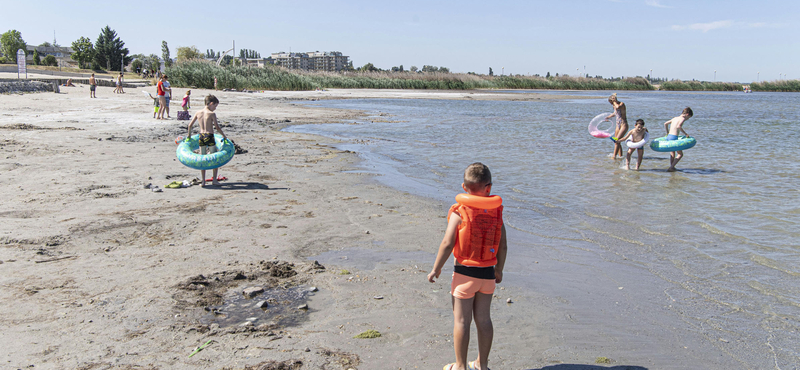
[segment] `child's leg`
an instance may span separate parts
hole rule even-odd
[[[667,170],[670,171],[675,171],[676,169],[675,167],[679,161],[680,161],[683,156],[683,152],[682,151],[678,151],[676,152],[672,152],[671,155],[675,157],[671,157],[671,167]]]
[[[467,356],[469,341],[471,323],[473,312],[473,306],[475,298],[463,299],[452,297],[453,304],[454,324],[453,334],[454,342],[454,347],[456,358],[454,369],[467,369]]]
[[[212,170],[213,175],[212,184],[215,185],[219,185],[219,182],[217,181],[218,175],[218,168],[216,168]]]
[[[638,158],[637,159],[636,170],[639,170],[640,166],[642,162],[643,156],[643,148],[638,148],[637,151]]]
[[[473,314],[477,329],[479,354],[477,361],[480,365],[480,369],[484,370],[488,369],[488,357],[491,349],[493,338],[493,326],[490,314],[490,307],[493,294],[476,293],[473,305]]]
[[[627,152],[625,162],[625,169],[629,169],[630,161],[632,153],[635,150],[633,149],[628,149]]]

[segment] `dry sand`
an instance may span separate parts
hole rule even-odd
[[[291,104],[293,100],[332,98],[508,99],[507,95],[482,91],[442,92],[343,90],[320,92],[215,93],[222,102],[217,111],[226,134],[245,150],[219,171],[230,179],[218,187],[150,190],[145,185],[163,186],[174,180],[191,180],[200,174],[176,162],[174,137],[185,134],[186,121],[175,120],[179,106],[173,103],[171,121],[152,120],[152,102],[137,89],[127,89],[127,94],[112,94],[112,88],[98,87],[98,99],[90,99],[87,85],[61,90],[60,94],[1,95],[0,129],[2,153],[0,187],[4,198],[0,219],[0,368],[73,369],[243,369],[439,369],[453,359],[449,282],[446,276],[433,285],[425,280],[445,225],[442,204],[378,185],[370,175],[357,171],[358,156],[332,148],[332,139],[278,131],[287,124],[358,121],[362,113]],[[554,319],[558,314],[550,306],[558,298],[530,296],[511,286],[498,289],[493,306],[496,333],[491,365],[494,369],[529,369],[567,362],[593,364],[599,353],[562,350]],[[250,299],[241,298],[243,288],[265,287],[267,294]],[[565,97],[535,93],[512,97],[516,99],[560,99]],[[356,340],[355,336],[369,329],[382,333],[380,338]],[[193,107],[198,108],[207,91],[193,90]],[[253,307],[260,300],[268,301],[266,311]],[[209,345],[189,359],[195,348],[211,340]],[[625,362],[626,353],[607,355]],[[471,355],[476,353],[474,328]]]

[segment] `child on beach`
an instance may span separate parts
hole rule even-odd
[[[626,134],[628,130],[628,125],[626,111],[626,105],[622,102],[618,101],[616,92],[608,98],[608,102],[614,107],[614,113],[606,117],[606,121],[612,117],[616,116],[616,128],[613,137],[618,138]],[[623,155],[621,144],[615,141],[613,156],[616,160],[618,154],[621,159]]]
[[[158,112],[160,107],[159,104],[159,99],[158,97],[154,97],[154,99],[151,95],[151,98],[153,98],[154,104],[154,111],[153,118],[156,118],[156,116]]]
[[[644,121],[641,119],[637,119],[635,123],[634,129],[630,131],[623,137],[614,141],[617,143],[627,140],[629,137],[632,142],[638,142],[644,139],[647,132]],[[630,162],[633,151],[636,150],[638,155],[637,163],[635,169],[638,171],[642,162],[644,147],[638,148],[628,148],[625,163],[625,170],[629,169]]]
[[[96,98],[96,89],[97,85],[94,72],[92,73],[89,79],[90,89],[90,98]]]
[[[215,112],[220,101],[213,95],[208,95],[205,99],[205,108],[195,114],[192,120],[188,126],[188,133],[187,138],[191,137],[193,124],[198,121],[200,133],[199,139],[200,154],[205,155],[214,153],[217,151],[214,133],[215,128],[225,139],[226,137],[219,126]],[[219,185],[218,178],[218,168],[214,168],[212,185]],[[206,177],[205,170],[201,170],[202,187],[206,187]]]
[[[451,287],[454,326],[453,333],[456,362],[444,366],[443,370],[488,370],[488,358],[493,339],[493,326],[490,314],[490,306],[496,283],[502,282],[507,249],[505,228],[502,217],[502,205],[493,209],[482,209],[458,203],[450,207],[448,214],[448,224],[432,270],[427,276],[428,281],[432,283],[438,278],[450,254],[454,254],[455,264]],[[465,171],[462,187],[470,196],[477,199],[490,196],[492,183],[491,174],[487,166],[480,163],[473,163]],[[477,360],[467,363],[467,356],[471,323],[473,316],[477,327],[479,352]]]
[[[181,106],[183,110],[183,111],[178,112],[177,119],[180,120],[188,120],[190,119],[190,115],[188,111],[190,108],[190,100],[191,90],[188,90],[183,98]]]
[[[667,140],[676,140],[680,137],[678,135],[681,131],[686,137],[690,137],[683,128],[684,122],[693,116],[693,112],[690,107],[686,107],[682,112],[682,114],[669,120],[664,123],[665,129],[668,131]],[[672,172],[676,171],[675,165],[683,158],[683,151],[670,152],[670,166],[667,172]]]

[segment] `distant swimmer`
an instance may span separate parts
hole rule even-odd
[[[668,133],[666,140],[670,141],[679,139],[678,132],[682,132],[686,137],[690,137],[683,128],[683,123],[693,116],[692,108],[688,107],[683,110],[681,115],[673,118],[665,122],[664,125]],[[680,150],[675,152],[670,152],[670,166],[668,170],[670,172],[676,171],[675,165],[682,159],[684,151]]]

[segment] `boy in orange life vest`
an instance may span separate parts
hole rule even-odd
[[[502,281],[507,248],[505,227],[502,218],[502,200],[497,197],[490,197],[492,182],[489,168],[481,163],[473,163],[465,171],[462,187],[468,194],[462,194],[457,197],[458,203],[452,206],[448,214],[448,225],[432,270],[427,277],[432,284],[440,274],[443,266],[452,252],[455,257],[455,266],[451,286],[454,326],[453,333],[456,362],[444,366],[444,370],[487,370],[489,354],[493,338],[493,326],[490,314],[490,306],[495,284]],[[474,316],[477,330],[479,354],[477,360],[467,363],[467,358],[471,321]]]

